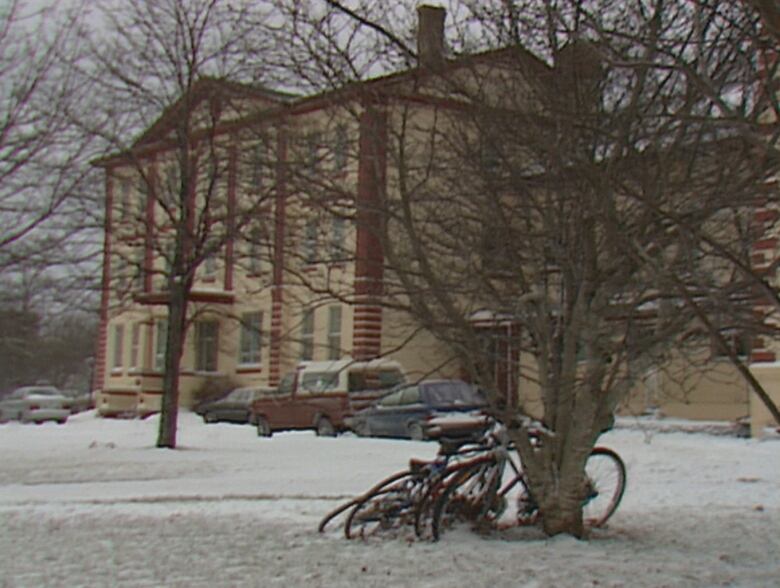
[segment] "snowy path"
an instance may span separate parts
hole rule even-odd
[[[647,435],[636,431],[616,431],[604,437],[603,442],[619,451],[628,464],[629,485],[623,504],[609,526],[586,543],[569,538],[543,539],[534,530],[520,529],[484,539],[462,531],[449,534],[438,544],[397,540],[367,543],[344,540],[338,533],[316,534],[317,521],[343,497],[353,495],[405,464],[410,456],[427,457],[435,452],[435,444],[353,438],[319,439],[308,433],[283,434],[260,440],[249,427],[201,424],[192,414],[182,414],[179,451],[154,450],[156,421],[109,421],[84,413],[65,425],[22,426],[13,422],[0,428],[0,587],[77,586],[104,587],[325,586],[393,587],[644,586],[780,586],[780,443],[680,434]]]

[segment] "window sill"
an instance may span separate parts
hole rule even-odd
[[[239,364],[236,368],[236,373],[242,374],[253,373],[262,373],[263,369],[261,364],[257,363],[251,364]]]

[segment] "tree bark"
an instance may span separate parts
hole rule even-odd
[[[170,291],[165,360],[165,368],[163,382],[163,394],[157,443],[157,447],[172,449],[176,447],[179,394],[180,367],[186,331],[186,316],[189,290],[187,282],[174,279],[170,280]]]

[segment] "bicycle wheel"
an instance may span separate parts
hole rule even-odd
[[[349,539],[356,537],[366,538],[381,533],[391,532],[412,521],[415,503],[413,499],[414,490],[420,485],[421,477],[415,472],[407,472],[405,476],[398,478],[392,483],[378,488],[374,491],[366,494],[355,504],[345,523],[345,536]]]
[[[370,495],[378,491],[384,487],[412,474],[409,470],[402,470],[384,479],[370,488],[369,490],[357,497],[341,505],[327,514],[321,521],[318,527],[318,532],[323,533],[330,522],[350,508],[353,507]]]
[[[619,506],[625,490],[626,480],[626,470],[623,462],[619,455],[610,449],[596,446],[587,460],[585,468],[588,482],[586,495],[583,507],[583,519],[586,525],[593,527],[602,527]]]
[[[437,500],[444,490],[448,481],[456,474],[464,470],[462,465],[455,464],[442,470],[429,473],[422,482],[419,490],[414,513],[414,527],[416,536],[421,539],[430,539],[432,535],[431,527],[434,508]]]
[[[504,510],[506,499],[498,494],[503,472],[502,462],[492,458],[471,464],[455,475],[443,486],[441,493],[435,501],[431,523],[431,539],[436,542],[443,531],[461,522],[468,522],[474,525],[492,524]]]

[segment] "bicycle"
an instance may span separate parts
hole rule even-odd
[[[383,480],[358,497],[341,505],[324,517],[317,529],[323,533],[329,523],[343,513],[347,513],[344,529],[346,538],[364,538],[381,533],[387,533],[413,523],[417,538],[438,540],[444,528],[464,519],[479,527],[495,527],[509,505],[508,495],[513,489],[517,491],[515,525],[535,524],[539,516],[538,507],[530,492],[528,480],[504,426],[492,420],[481,419],[463,422],[433,422],[426,433],[440,442],[440,450],[433,461],[411,460],[409,469],[398,472]],[[603,526],[618,507],[625,490],[625,465],[615,452],[607,448],[596,447],[586,463],[587,485],[583,493],[583,510],[587,524],[592,527]]]
[[[430,461],[411,459],[408,469],[397,472],[376,484],[363,494],[339,506],[324,517],[318,527],[318,532],[324,532],[329,524],[340,515],[347,513],[343,531],[348,539],[359,536],[364,538],[381,532],[386,532],[414,522],[415,530],[422,526],[424,518],[420,516],[421,506],[429,504],[430,492],[463,467],[462,463],[487,450],[485,430],[491,423],[485,419],[472,420],[462,423],[452,423],[439,429],[433,436],[439,443],[439,450],[436,457]]]
[[[538,506],[531,493],[527,476],[517,455],[504,428],[493,434],[498,441],[497,445],[486,453],[475,458],[455,476],[451,478],[440,488],[434,505],[431,520],[431,539],[435,541],[439,539],[443,529],[452,526],[455,522],[464,520],[479,528],[495,527],[509,505],[508,495],[513,489],[517,492],[515,519],[512,525],[529,525],[537,522],[540,515]],[[583,489],[583,518],[586,525],[591,528],[602,527],[617,509],[625,492],[626,476],[625,464],[617,453],[607,447],[595,447],[586,461],[586,485]]]

